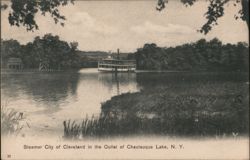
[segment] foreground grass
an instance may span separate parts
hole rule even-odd
[[[201,83],[189,84],[188,87],[183,84],[174,85],[172,84],[161,87],[155,86],[137,93],[128,93],[113,97],[108,101],[102,104],[102,114],[98,117],[85,118],[81,124],[64,120],[64,137],[69,138],[78,138],[82,136],[112,136],[127,135],[150,134],[181,136],[223,136],[228,135],[235,136],[249,134],[249,101],[248,84],[244,83],[228,82],[215,84],[207,82],[209,83]]]
[[[1,109],[1,134],[4,135],[15,134],[15,135],[19,134],[22,129],[24,126],[19,123],[24,119],[23,114],[23,113],[18,112],[13,109],[7,108],[2,106]]]

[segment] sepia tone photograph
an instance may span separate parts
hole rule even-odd
[[[249,0],[1,0],[1,159],[8,160],[63,159],[126,159],[130,160],[169,159],[222,159],[249,160]]]

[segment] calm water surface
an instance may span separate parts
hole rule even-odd
[[[244,81],[245,84],[248,80],[246,79],[242,80],[239,76],[230,74],[220,75],[222,74],[211,74],[169,73],[118,73],[118,75],[110,73],[101,73],[96,70],[98,69],[83,69],[78,72],[67,72],[45,73],[34,72],[2,73],[1,78],[1,106],[13,108],[18,111],[23,112],[26,117],[25,124],[27,121],[30,127],[25,127],[24,131],[26,135],[35,136],[50,136],[54,135],[58,136],[62,136],[63,132],[62,122],[69,119],[80,120],[86,116],[99,115],[101,111],[100,105],[113,96],[129,92],[137,92],[144,88],[148,88],[157,86],[172,85],[180,86],[184,85],[194,84],[198,81],[222,83],[222,84],[226,81],[235,82]],[[183,90],[188,89],[188,87],[184,87]]]
[[[10,73],[2,74],[1,81],[2,79],[1,88],[1,105],[4,106],[16,109],[18,111],[23,112],[30,126],[31,131],[33,135],[41,134],[57,134],[58,130],[62,135],[62,121],[68,119],[73,119],[75,120],[84,118],[86,116],[99,115],[101,111],[101,103],[109,99],[113,96],[129,92],[135,92],[140,90],[140,88],[136,82],[136,73],[120,73],[117,75],[110,73],[100,73],[95,69],[83,69],[78,72],[64,72],[50,73],[28,72]]]

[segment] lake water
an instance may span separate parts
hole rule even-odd
[[[13,108],[18,111],[23,112],[26,118],[25,120],[28,124],[23,131],[26,136],[57,136],[59,137],[63,135],[63,127],[62,122],[69,119],[76,120],[80,120],[86,116],[99,115],[101,111],[101,103],[102,103],[108,100],[113,96],[129,92],[136,92],[142,89],[159,86],[158,87],[170,85],[179,93],[190,89],[189,86],[196,88],[196,84],[199,84],[198,89],[204,83],[212,83],[216,82],[216,86],[227,83],[230,85],[232,84],[239,83],[246,84],[245,88],[247,89],[248,83],[247,75],[239,76],[236,74],[192,73],[194,74],[186,73],[118,73],[117,75],[110,73],[101,73],[96,70],[98,69],[83,69],[78,72],[55,72],[51,73],[33,72],[2,73],[1,81],[1,106],[6,107]]]
[[[32,135],[37,135],[44,134],[46,135],[62,133],[62,121],[68,119],[73,119],[75,120],[84,118],[86,115],[91,116],[93,115],[98,116],[101,111],[101,103],[109,99],[113,96],[128,92],[135,92],[140,90],[140,88],[136,82],[136,73],[120,73],[117,75],[110,73],[100,73],[95,69],[83,69],[78,72],[55,72],[51,73],[29,72],[10,73],[2,74],[1,93],[1,105],[12,108],[18,111],[23,112],[30,125]],[[30,134],[30,131],[26,132]]]

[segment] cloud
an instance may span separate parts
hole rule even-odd
[[[15,38],[23,44],[33,40],[35,36],[42,36],[47,33],[53,33],[53,35],[59,35],[61,39],[69,42],[74,41],[79,41],[79,49],[84,50],[115,50],[119,48],[123,51],[133,51],[147,43],[155,43],[160,46],[173,46],[189,42],[193,42],[201,38],[211,39],[212,38],[217,37],[225,43],[235,43],[241,41],[248,41],[248,29],[246,23],[242,21],[236,21],[233,17],[235,12],[234,7],[226,10],[227,14],[221,18],[219,25],[213,28],[213,30],[205,36],[195,31],[204,24],[204,17],[202,16],[206,7],[206,2],[200,1],[190,9],[185,7],[180,10],[178,2],[169,4],[170,5],[167,12],[156,12],[153,3],[126,3],[126,5],[122,2],[116,3],[102,2],[97,1],[93,2],[85,1],[78,1],[73,5],[68,5],[67,7],[63,7],[60,11],[67,19],[65,22],[65,26],[55,25],[53,20],[48,13],[45,17],[38,14],[35,16],[40,29],[33,32],[27,32],[24,26],[17,27],[15,26],[11,27],[8,21],[9,10],[1,11],[1,38],[6,39]],[[176,14],[178,9],[181,11]]]
[[[90,16],[87,12],[76,12],[72,14],[71,14],[69,18],[68,16],[68,21],[72,23],[74,25],[80,25],[93,26],[95,22],[94,18]]]
[[[147,21],[146,22],[140,25],[134,26],[130,28],[130,30],[138,34],[191,34],[195,32],[195,29],[193,29],[188,26],[181,25],[175,24],[168,24],[167,26],[155,24],[151,23],[153,22]]]
[[[73,14],[72,14],[68,20],[72,27],[75,28],[80,29],[81,32],[87,32],[90,34],[103,34],[105,35],[114,34],[118,33],[118,29],[113,26],[108,25],[102,22],[98,21],[93,17],[86,12],[77,12]]]

